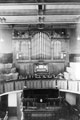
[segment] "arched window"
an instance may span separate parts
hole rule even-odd
[[[33,36],[32,43],[32,59],[50,59],[51,57],[51,42],[47,34],[40,32],[38,33],[37,33]]]

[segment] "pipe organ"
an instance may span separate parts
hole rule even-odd
[[[37,33],[33,36],[31,45],[32,51],[31,58],[34,59],[39,59],[37,60],[41,59],[43,60],[44,59],[50,59],[51,57],[51,40],[50,40],[48,35],[42,32],[39,32]]]
[[[58,74],[61,71],[63,71],[66,64],[67,62],[68,64],[69,59],[68,55],[69,37],[65,31],[65,28],[63,32],[63,29],[55,30],[44,30],[40,29],[34,30],[15,30],[14,28],[13,37],[13,62],[16,63],[17,63],[17,67],[21,70],[22,69],[26,70],[26,73],[29,74],[34,74],[35,70],[35,66],[37,63],[43,66],[46,64],[47,65],[49,74],[52,74],[51,70],[49,70],[49,67],[51,63],[51,68],[53,72],[54,70],[55,69]],[[63,70],[59,70],[59,68],[56,70],[57,67],[56,61],[60,66],[60,68]],[[29,66],[33,65],[32,66],[32,67]],[[23,68],[20,67],[22,66]],[[29,72],[32,71],[31,73]],[[27,69],[26,67],[27,65]]]

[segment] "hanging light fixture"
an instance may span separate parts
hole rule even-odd
[[[4,41],[1,37],[0,42],[4,42]]]
[[[80,36],[79,37],[78,35],[77,40],[80,41]]]

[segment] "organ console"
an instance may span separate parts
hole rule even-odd
[[[25,119],[30,120],[78,120],[78,112],[76,113],[74,108],[68,103],[67,104],[67,100],[66,102],[65,99],[60,96],[60,92],[58,88],[54,88],[54,89],[52,88],[48,89],[44,88],[46,89],[41,88],[43,89],[33,89],[27,88],[25,87],[22,92],[21,98],[22,112],[21,120],[27,120]]]
[[[22,114],[24,118],[24,120],[26,120],[27,117],[27,120],[31,119],[32,120],[36,119],[40,119],[44,120],[42,119],[48,120],[46,119],[52,120],[50,119],[55,118],[55,120],[57,119],[56,117],[58,116],[55,114],[59,114],[62,108],[61,104],[62,100],[62,97],[60,97],[59,89],[56,88],[52,89],[32,89],[24,88],[21,96],[23,108],[23,114]]]

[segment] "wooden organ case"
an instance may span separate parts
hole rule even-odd
[[[68,53],[69,41],[69,36],[66,29],[50,28],[49,27],[51,26],[46,27],[47,25],[42,29],[43,30],[39,29],[36,25],[36,28],[34,27],[27,29],[21,29],[23,30],[18,29],[14,29],[13,34],[13,61],[16,65],[19,70],[20,74],[22,74],[23,72],[23,77],[25,72],[27,76],[28,75],[34,75],[35,73],[35,67],[37,64],[38,62],[38,66],[37,70],[41,70],[41,65],[43,65],[45,70],[45,64],[48,68],[48,73],[51,74],[57,74],[62,71],[64,71],[64,68],[67,63],[68,63],[69,59]]]

